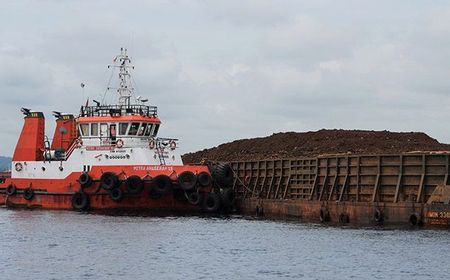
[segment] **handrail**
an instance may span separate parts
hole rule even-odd
[[[90,117],[111,116],[134,115],[139,115],[151,117],[157,117],[157,106],[137,105],[125,105],[127,106],[119,105],[101,105],[99,106],[82,106],[80,112],[80,117]]]

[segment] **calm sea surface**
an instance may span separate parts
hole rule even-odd
[[[239,217],[228,218],[113,216],[69,212],[0,210],[0,279],[209,279],[409,279],[450,279],[450,232],[437,230],[393,230],[336,228],[317,225],[244,219]]]

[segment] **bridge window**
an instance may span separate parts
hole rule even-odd
[[[82,136],[89,136],[89,124],[80,124],[80,132]]]
[[[129,126],[129,123],[120,123],[119,126],[119,135],[127,135],[127,131]]]
[[[150,136],[151,134],[151,130],[153,129],[153,125],[152,124],[148,124],[145,132],[145,136]]]
[[[138,136],[144,136],[146,129],[148,124],[146,123],[142,123],[142,124],[139,130]]]
[[[99,128],[98,123],[91,123],[91,136],[98,136],[99,134]]]
[[[135,136],[137,134],[140,124],[141,123],[132,123],[130,127],[130,129],[128,135],[133,136]]]
[[[101,123],[100,128],[100,137],[108,137],[108,124],[105,123]]]
[[[161,125],[157,124],[156,123],[153,133],[153,135],[151,136],[156,137],[159,129],[159,126]]]

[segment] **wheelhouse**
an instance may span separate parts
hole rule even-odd
[[[134,106],[90,106],[82,107],[80,116],[77,121],[78,125],[78,130],[80,137],[84,141],[89,141],[85,144],[92,145],[115,145],[119,139],[123,142],[127,141],[128,144],[133,143],[140,143],[148,141],[157,137],[161,122],[156,113],[156,107],[140,105]]]

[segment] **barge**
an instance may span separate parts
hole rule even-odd
[[[234,176],[233,186],[238,200],[237,205],[241,213],[276,218],[288,218],[308,222],[318,222],[345,225],[344,224],[366,226],[389,225],[433,226],[450,228],[450,178],[450,152],[412,152],[392,155],[328,155],[313,157],[248,161],[237,161],[230,163]]]

